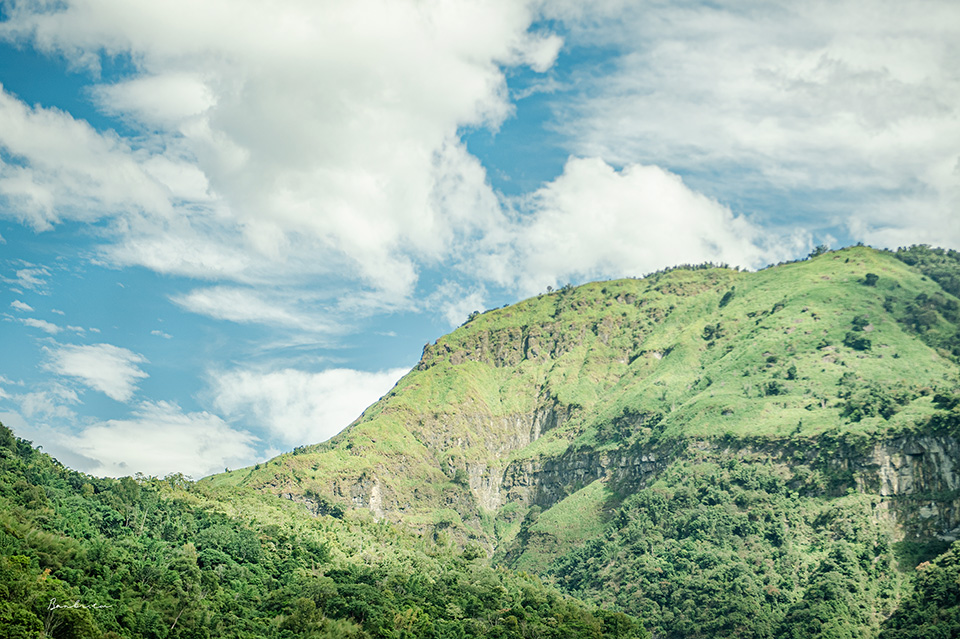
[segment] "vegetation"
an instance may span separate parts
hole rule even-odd
[[[0,427],[0,636],[12,638],[49,637],[65,638],[110,637],[152,638],[195,637],[255,637],[259,638],[548,637],[632,638],[648,636],[636,620],[623,614],[590,608],[541,584],[537,578],[487,566],[484,554],[462,552],[441,539],[413,537],[391,525],[353,518],[313,517],[292,503],[241,491],[229,501],[212,501],[201,487],[177,475],[163,480],[148,478],[98,479],[70,471]]]
[[[957,529],[955,468],[960,425],[960,254],[922,246],[887,252],[859,246],[834,252],[821,245],[806,259],[750,273],[709,264],[669,268],[644,277],[560,288],[504,308],[473,314],[461,328],[425,347],[420,363],[336,439],[193,483],[180,477],[104,480],[73,473],[0,429],[0,626],[8,636],[244,637],[643,637],[938,637],[955,635],[957,562],[945,542]],[[47,609],[51,600],[108,606]]]
[[[936,282],[942,290],[929,294],[921,293],[907,303],[901,321],[917,333],[924,342],[946,354],[956,361],[960,361],[960,304],[957,299],[960,295],[960,252],[930,247],[925,244],[898,249],[896,256]]]
[[[924,561],[915,568],[914,588],[895,613],[885,624],[881,639],[924,639],[960,636],[960,544],[955,543],[949,551],[932,561]]]
[[[613,511],[603,533],[555,559],[548,571],[562,588],[588,601],[614,606],[649,621],[653,634],[665,637],[833,637],[875,635],[884,617],[893,610],[902,586],[889,536],[873,515],[880,498],[854,494],[832,499],[828,494],[843,485],[847,479],[823,466],[811,468],[808,464],[769,464],[769,456],[730,450],[723,454],[694,454],[672,464],[652,486],[632,493]]]

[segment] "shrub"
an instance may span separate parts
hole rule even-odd
[[[871,349],[872,345],[872,341],[859,332],[852,331],[847,333],[843,341],[843,344],[848,347],[858,351],[865,351]]]

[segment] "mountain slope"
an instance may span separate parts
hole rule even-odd
[[[482,314],[425,349],[419,365],[340,436],[262,464],[205,480],[211,491],[255,490],[298,501],[317,514],[351,506],[420,531],[486,549],[494,561],[542,575],[577,596],[640,615],[662,636],[873,636],[895,608],[907,584],[904,571],[940,552],[960,533],[960,415],[957,408],[958,303],[950,279],[958,272],[956,256],[919,247],[896,254],[856,246],[752,273],[709,267],[678,268],[646,277],[571,287]]]
[[[550,474],[549,463],[576,451],[602,465],[604,455],[616,459],[640,449],[656,450],[680,439],[812,439],[822,435],[867,436],[908,431],[934,413],[933,394],[956,384],[958,370],[948,353],[929,347],[911,326],[917,299],[947,299],[942,288],[888,253],[857,247],[754,273],[717,269],[674,270],[642,279],[591,284],[538,297],[486,313],[426,348],[419,365],[346,431],[329,443],[301,449],[255,468],[213,477],[212,485],[243,485],[305,499],[314,494],[341,504],[367,507],[376,515],[430,523],[426,514],[445,506],[472,521],[518,499],[544,506],[561,495],[563,486],[525,486],[524,474]],[[936,310],[926,310],[926,335],[956,329]],[[643,459],[622,474],[643,475]],[[873,285],[865,285],[868,272],[878,276]]]

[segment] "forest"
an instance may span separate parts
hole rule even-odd
[[[622,639],[650,637],[641,624],[629,615],[588,606],[545,585],[536,577],[486,565],[485,555],[432,538],[423,539],[384,522],[326,516],[315,519],[283,512],[276,498],[251,496],[236,504],[221,504],[204,495],[201,486],[182,477],[102,479],[71,471],[0,426],[0,635],[8,639],[125,637],[151,639],[182,638],[445,638],[572,637]],[[226,509],[248,515],[229,516]]]

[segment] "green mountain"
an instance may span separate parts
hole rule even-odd
[[[859,246],[751,273],[706,265],[675,268],[644,277],[569,287],[475,316],[454,332],[425,347],[419,365],[339,436],[324,444],[302,447],[262,464],[189,483],[180,478],[100,480],[69,471],[8,434],[0,445],[0,548],[0,628],[9,636],[58,636],[473,637],[822,637],[943,637],[960,635],[960,563],[950,545],[960,533],[960,254],[921,246],[889,253]],[[112,608],[43,610],[51,598],[109,603]],[[64,622],[67,612],[87,621]]]
[[[250,490],[296,501],[315,513],[351,508],[486,552],[495,564],[537,574],[587,602],[630,612],[661,636],[832,636],[838,624],[858,636],[874,636],[904,594],[905,571],[942,551],[960,532],[960,449],[957,444],[958,254],[920,247],[894,253],[854,247],[755,272],[701,266],[677,268],[645,277],[569,287],[476,316],[461,328],[425,347],[420,363],[344,433],[327,443],[299,449],[262,465],[212,477],[203,484],[216,493]]]

